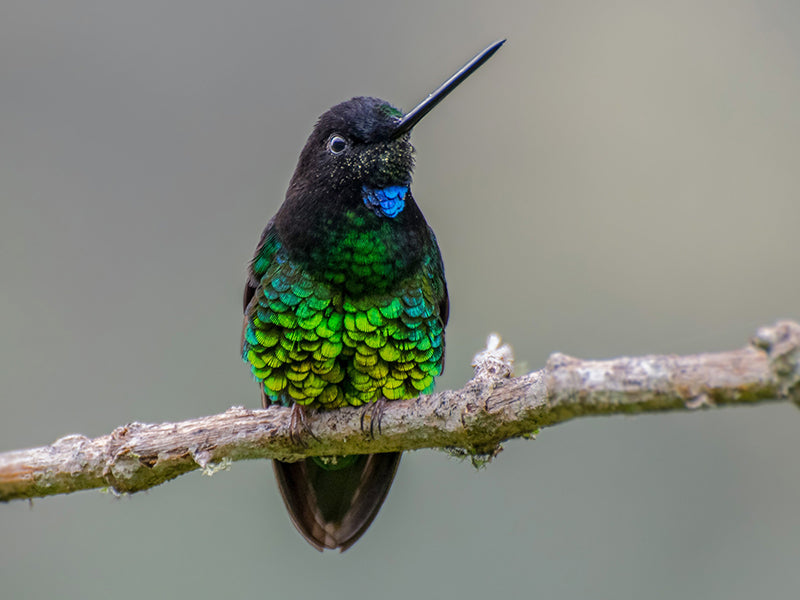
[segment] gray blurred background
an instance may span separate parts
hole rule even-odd
[[[722,350],[743,346],[758,326],[800,316],[797,231],[800,218],[800,5],[795,1],[641,2],[336,2],[44,2],[3,0],[0,14],[0,451],[45,444],[69,432],[100,436],[129,421],[160,422],[220,412],[232,405],[258,406],[258,392],[238,356],[243,272],[262,228],[280,203],[300,149],[320,112],[353,95],[378,95],[408,110],[477,51],[499,37],[509,37],[504,49],[416,128],[417,165],[414,192],[443,248],[452,303],[446,372],[438,389],[458,388],[471,376],[470,359],[493,329],[503,334],[529,369],[540,368],[553,350],[587,358]],[[239,463],[210,479],[194,473],[151,491],[122,499],[93,492],[0,506],[0,594],[3,598],[276,597],[309,598],[509,597],[606,598],[788,598],[800,589],[800,413],[791,405],[764,405],[700,413],[584,419],[543,431],[537,441],[515,441],[483,472],[433,451],[408,453],[381,514],[365,537],[347,554],[317,554],[291,527],[266,462]]]

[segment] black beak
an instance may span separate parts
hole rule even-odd
[[[492,44],[478,54],[412,110],[402,117],[391,137],[397,138],[407,133],[429,112],[454,89],[489,59],[507,40],[503,39]]]

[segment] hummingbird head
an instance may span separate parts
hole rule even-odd
[[[332,224],[331,212],[364,210],[371,211],[378,217],[394,218],[402,213],[411,180],[413,165],[413,148],[408,140],[411,129],[454,89],[490,58],[506,40],[501,40],[491,45],[477,55],[406,115],[386,101],[369,97],[357,97],[334,106],[321,116],[302,151],[288,190],[285,202],[278,214],[279,221],[284,220],[285,213],[292,212],[294,221],[309,216],[308,224],[315,223]],[[309,218],[316,212],[318,218]]]
[[[394,134],[403,116],[402,112],[387,102],[376,98],[366,97],[357,97],[334,106],[321,116],[301,153],[296,170],[289,189],[289,195],[306,195],[323,190],[338,197],[349,192],[358,195],[363,187],[374,189],[410,184],[413,165],[413,148],[410,143],[408,132],[398,136]]]

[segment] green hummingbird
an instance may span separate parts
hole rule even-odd
[[[480,53],[406,115],[384,100],[360,96],[332,107],[320,117],[301,153],[283,204],[264,229],[249,268],[244,293],[244,320],[241,351],[261,389],[263,407],[275,404],[292,407],[293,423],[304,423],[306,408],[327,410],[348,406],[368,406],[379,420],[382,403],[430,393],[444,366],[444,329],[448,319],[449,302],[441,254],[435,236],[411,194],[413,148],[409,140],[411,129],[450,92],[492,56],[506,40],[497,41]],[[360,538],[377,514],[391,486],[400,458],[400,452],[330,458],[311,458],[292,463],[273,461],[274,471],[286,506],[296,528],[313,547],[346,550]]]

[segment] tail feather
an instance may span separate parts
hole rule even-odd
[[[311,458],[293,463],[273,461],[274,472],[284,501],[294,525],[309,543],[321,551],[326,548],[344,551],[353,545],[368,528],[379,511],[390,488],[400,460],[401,452],[354,456],[351,464],[334,470],[321,466]]]

